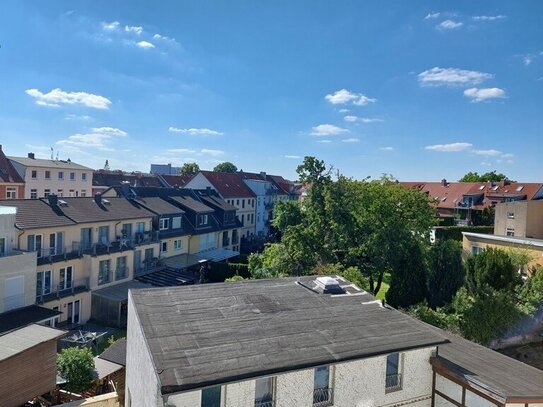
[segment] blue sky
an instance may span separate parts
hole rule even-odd
[[[98,169],[107,160],[114,169],[149,171],[149,163],[198,162],[201,168],[210,169],[218,162],[229,160],[245,171],[265,171],[295,178],[295,169],[305,154],[317,156],[349,176],[359,178],[389,173],[402,180],[456,180],[468,171],[497,170],[521,181],[542,181],[543,166],[543,1],[469,1],[282,1],[266,2],[244,1],[130,1],[3,1],[0,16],[0,141],[8,155],[25,155],[29,150],[44,158],[54,154]]]

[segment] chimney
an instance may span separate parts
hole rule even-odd
[[[126,198],[129,198],[131,194],[129,181],[122,181],[121,184],[121,191],[122,195]]]
[[[28,153],[28,158],[33,159],[35,159],[35,154],[33,152],[29,152],[31,153]]]
[[[505,179],[503,179],[499,181],[499,186],[503,188],[504,187],[506,187],[504,186],[510,183]]]
[[[58,198],[56,194],[49,194],[47,198],[48,198],[48,201],[51,206],[54,207],[58,206]]]
[[[446,179],[442,179],[441,181],[441,185],[444,187],[448,186],[447,185],[447,183]]]
[[[94,199],[97,204],[100,205],[102,204],[102,194],[99,192],[98,191],[95,195]]]
[[[266,180],[266,172],[262,171],[261,170],[260,174],[263,179]]]

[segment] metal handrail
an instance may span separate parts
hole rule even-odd
[[[313,407],[325,407],[333,405],[333,389],[329,387],[325,387],[323,388],[318,388],[314,389],[313,394]]]

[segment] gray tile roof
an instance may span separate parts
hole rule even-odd
[[[53,340],[57,339],[65,334],[65,331],[60,330],[36,324],[33,324],[28,326],[15,330],[0,336],[0,361],[1,361],[23,352],[37,345]]]
[[[198,213],[207,213],[214,212],[214,209],[204,204],[189,196],[171,196],[170,199],[191,210]]]
[[[126,338],[121,338],[116,341],[110,346],[101,354],[98,357],[101,359],[109,361],[117,364],[122,366],[126,366]]]
[[[61,169],[69,169],[86,170],[93,171],[93,169],[70,161],[62,160],[40,159],[36,158],[34,159],[26,157],[20,157],[8,156],[9,159],[16,162],[28,167],[37,167]]]
[[[164,394],[288,371],[440,344],[447,341],[440,335],[407,315],[374,302],[364,305],[375,298],[368,294],[335,297],[325,294],[319,294],[298,284],[295,278],[267,280],[250,280],[240,282],[138,290],[130,291]],[[313,278],[302,278],[308,285]]]
[[[136,202],[141,205],[158,215],[166,215],[181,214],[185,213],[182,209],[167,202],[163,199],[159,197],[146,197],[136,199]]]
[[[22,229],[45,228],[59,226],[69,226],[77,224],[62,213],[64,212],[55,211],[45,202],[40,199],[30,199],[22,200],[0,200],[0,206],[12,206],[17,207],[16,222],[18,227]]]

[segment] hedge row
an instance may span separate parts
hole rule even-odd
[[[210,282],[224,282],[228,278],[238,275],[244,278],[248,278],[251,276],[249,272],[247,264],[237,263],[211,263],[211,270],[208,276]]]
[[[493,234],[494,230],[494,226],[451,226],[449,227],[436,228],[435,233],[436,240],[446,240],[451,239],[456,240],[461,242],[463,239],[462,232],[467,232],[487,234]]]

